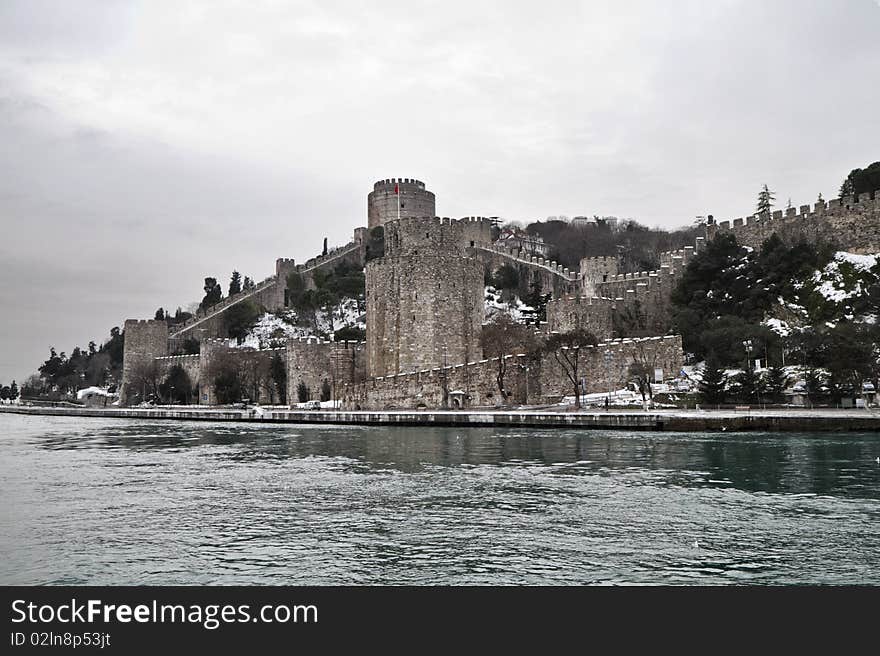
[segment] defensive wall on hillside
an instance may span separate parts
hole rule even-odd
[[[562,332],[580,328],[590,331],[600,338],[627,337],[666,334],[671,327],[671,294],[685,268],[695,254],[704,248],[705,238],[699,237],[693,246],[660,254],[660,268],[653,271],[618,273],[617,259],[609,256],[581,259],[580,293],[555,296],[547,305],[547,318],[549,329]]]
[[[514,251],[487,242],[474,244],[475,251],[487,268],[494,272],[505,265],[514,266],[517,270],[521,283],[525,281],[525,289],[531,289],[536,282],[542,294],[552,294],[554,297],[573,292],[578,286],[580,277],[577,271],[572,271],[554,261],[535,255],[521,256]]]
[[[276,260],[276,273],[257,284],[254,289],[225,298],[218,303],[198,311],[196,315],[184,323],[173,326],[171,337],[174,341],[173,346],[189,338],[202,339],[222,336],[224,331],[224,313],[230,308],[248,299],[269,311],[281,309],[287,306],[287,277],[294,272],[300,274],[307,289],[314,288],[314,272],[330,270],[343,262],[358,267],[363,267],[365,256],[365,229],[360,228],[355,231],[355,240],[326,254],[312,258],[302,264],[298,264],[291,258],[280,258]]]
[[[364,267],[369,228],[356,228],[352,243],[301,264],[286,258],[276,260],[276,273],[249,290],[203,310],[168,334],[168,324],[158,321],[127,321],[123,381],[130,380],[133,369],[155,362],[163,375],[177,363],[189,374],[202,404],[215,404],[214,381],[220,363],[237,368],[252,386],[249,396],[274,403],[277,391],[269,369],[273,360],[281,358],[287,371],[287,401],[296,403],[301,385],[308,389],[308,398],[318,398],[325,381],[329,381],[336,397],[344,385],[352,404],[390,405],[428,399],[427,407],[501,404],[494,375],[499,362],[482,359],[481,336],[484,313],[484,273],[511,264],[529,288],[534,284],[557,299],[548,306],[549,329],[558,331],[581,325],[603,339],[621,333],[621,316],[660,316],[674,281],[694,249],[665,255],[659,271],[620,275],[615,258],[585,258],[578,272],[541,257],[521,255],[492,245],[492,220],[480,216],[456,220],[434,216],[434,196],[419,180],[401,178],[378,181],[368,198],[368,224],[384,228],[384,256],[366,263],[367,343],[330,342],[314,338],[289,341],[285,348],[261,350],[231,347],[226,339],[225,311],[249,300],[271,311],[288,304],[287,280],[291,273],[300,273],[307,288],[314,286],[314,273],[343,263]],[[523,402],[569,393],[554,363],[545,359],[526,362],[518,356],[511,359],[512,394]],[[680,342],[670,337],[657,342],[608,342],[604,349],[625,355],[629,348],[662,350],[664,362],[680,361]],[[172,355],[188,337],[201,342],[199,355]],[[592,382],[598,350],[587,351],[585,379]],[[640,331],[643,335],[654,325],[648,320]],[[586,382],[588,391],[597,383]]]
[[[865,254],[880,252],[880,190],[870,193],[859,194],[858,198],[848,197],[816,202],[813,206],[801,205],[799,209],[793,208],[736,219],[732,221],[710,222],[706,227],[709,240],[720,232],[733,232],[739,244],[758,249],[774,232],[784,240],[790,242],[802,239],[812,242],[820,240],[836,243],[839,248],[851,252]]]
[[[342,393],[343,407],[347,409],[386,409],[419,408],[432,409],[556,403],[561,397],[574,395],[573,385],[551,354],[536,358],[514,354],[506,356],[505,388],[511,396],[503,399],[497,385],[498,357],[442,367],[430,368],[387,376],[372,377],[363,382],[346,386]],[[581,372],[583,380],[582,393],[592,393],[621,388],[630,380],[628,369],[634,361],[644,362],[650,369],[662,369],[664,378],[671,378],[678,374],[682,365],[681,339],[678,335],[637,339],[609,340],[583,350]]]

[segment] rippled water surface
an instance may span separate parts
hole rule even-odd
[[[685,434],[561,430],[341,427],[160,422],[0,415],[0,584],[559,584],[880,583],[880,436],[873,434]]]

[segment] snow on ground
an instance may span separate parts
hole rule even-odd
[[[271,313],[266,313],[261,316],[253,327],[248,333],[243,342],[236,345],[241,348],[249,348],[262,349],[282,346],[288,338],[306,336],[312,333],[311,328],[294,325],[295,313],[291,312],[287,315],[278,315]],[[231,344],[235,344],[235,340],[231,340]]]
[[[522,301],[518,296],[514,296],[510,302],[502,301],[502,293],[490,285],[485,288],[485,310],[486,320],[490,320],[495,315],[501,313],[507,313],[515,321],[522,322],[524,318],[536,310]]]
[[[316,318],[317,332],[314,325],[298,325],[296,312],[292,310],[276,313],[265,313],[258,320],[240,345],[234,340],[230,340],[230,345],[240,348],[251,348],[260,349],[282,347],[289,338],[314,336],[316,332],[331,335],[333,331],[349,326],[365,329],[365,315],[359,309],[357,299],[344,299],[340,305],[327,312],[318,311]]]
[[[840,303],[848,299],[857,297],[863,294],[862,281],[871,270],[877,266],[880,255],[861,255],[840,251],[835,254],[834,259],[825,266],[822,270],[815,273],[812,280],[818,293],[831,302]]]
[[[763,321],[762,324],[770,329],[777,334],[784,337],[791,335],[791,329],[788,323],[779,319],[770,318]]]

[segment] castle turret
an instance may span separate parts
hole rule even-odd
[[[455,365],[481,359],[479,337],[484,314],[483,283],[483,266],[470,250],[471,242],[479,241],[478,222],[431,218],[390,221],[386,227],[385,256],[369,262],[366,269],[367,340],[368,376],[384,376],[432,368],[446,364]]]
[[[368,225],[370,229],[383,225],[388,221],[399,218],[422,217],[433,217],[436,213],[434,194],[425,188],[425,183],[418,180],[407,178],[393,178],[375,182],[373,191],[368,194],[367,202],[368,208]]]
[[[168,324],[163,320],[125,320],[124,328],[123,370],[121,388],[121,403],[128,404],[137,401],[144,401],[149,384],[153,383],[158,371],[155,358],[168,355],[169,347],[169,337]]]

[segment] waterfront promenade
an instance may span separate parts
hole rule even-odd
[[[539,409],[436,411],[416,410],[377,411],[293,410],[283,407],[213,408],[194,406],[169,406],[150,408],[91,408],[9,405],[0,407],[0,411],[28,415],[47,415],[134,419],[309,424],[491,427],[568,428],[689,431],[880,431],[880,410],[866,409],[807,409],[803,408],[716,410],[657,409],[648,411],[612,409],[608,411],[591,409],[578,412],[561,409]]]

